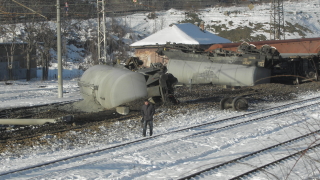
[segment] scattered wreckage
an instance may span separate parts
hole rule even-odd
[[[141,62],[137,57],[133,57],[128,60],[124,66],[118,65],[113,66],[101,65],[95,66],[90,68],[84,73],[79,82],[81,93],[84,98],[90,98],[107,109],[116,107],[133,100],[146,97],[151,98],[154,102],[171,103],[176,103],[178,102],[174,96],[174,86],[177,82],[185,84],[211,84],[224,85],[233,87],[238,86],[253,86],[258,84],[274,82],[291,83],[297,84],[307,81],[317,81],[319,69],[319,48],[314,45],[320,43],[320,38],[312,38],[314,39],[271,41],[243,43],[217,44],[212,46],[208,49],[203,49],[198,46],[192,46],[177,44],[168,44],[159,47],[157,53],[162,56],[165,56],[170,59],[166,67],[161,64],[152,64],[150,68],[140,68]],[[248,104],[246,99],[242,97],[233,98],[225,98],[221,100],[220,105],[221,109],[247,110]],[[301,51],[290,52],[286,49],[298,49]]]

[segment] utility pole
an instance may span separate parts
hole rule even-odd
[[[283,0],[271,0],[271,7],[270,26],[270,39],[273,40],[284,40],[285,38],[284,19]]]
[[[60,0],[57,0],[57,23],[56,21],[57,29],[57,50],[58,68],[58,98],[62,98],[63,96],[63,82],[62,77],[63,79],[62,70],[62,64],[61,47],[61,28],[60,11]]]
[[[56,21],[57,29],[57,51],[58,69],[58,98],[62,98],[63,96],[63,82],[62,77],[63,79],[62,72],[62,66],[61,49],[61,28],[60,11],[60,0],[57,0],[57,5],[56,3],[57,9],[57,23]],[[42,17],[43,17],[48,20],[49,19],[45,16],[22,4],[14,0],[12,0],[12,1],[29,10],[33,12],[33,14],[36,14]],[[3,12],[1,9],[0,11]]]
[[[107,44],[106,31],[105,8],[105,0],[97,0],[97,4],[98,20],[98,60],[100,65],[103,61],[103,63],[107,63]],[[102,46],[102,50],[101,48]]]

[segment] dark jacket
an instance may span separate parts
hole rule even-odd
[[[142,117],[144,121],[148,121],[153,120],[153,116],[155,113],[155,109],[153,104],[149,103],[148,105],[143,105],[141,109],[141,111]]]

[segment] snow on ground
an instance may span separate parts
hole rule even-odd
[[[63,70],[63,78],[64,76],[63,85],[63,98],[59,99],[58,96],[58,84],[57,75],[58,73],[57,68],[54,63],[53,66],[49,71],[48,78],[51,79],[47,81],[43,81],[39,78],[32,79],[31,81],[20,80],[16,81],[4,81],[0,82],[0,109],[4,109],[18,107],[31,106],[64,101],[70,101],[82,99],[79,93],[79,88],[77,82],[78,78],[80,78],[83,72],[82,70],[79,70],[74,67],[67,68]],[[37,76],[41,77],[42,70],[38,70]]]
[[[278,118],[269,119],[256,123],[234,128],[216,133],[203,135],[190,140],[180,140],[176,143],[167,143],[168,139],[177,138],[191,132],[181,133],[172,137],[164,136],[160,138],[148,140],[138,145],[125,147],[120,150],[94,154],[84,159],[76,159],[71,162],[59,163],[43,169],[0,178],[11,179],[174,179],[212,164],[216,164],[267,146],[297,136],[312,129],[319,129],[319,104],[306,109]],[[70,156],[108,147],[130,141],[141,139],[141,129],[137,128],[129,131],[124,127],[133,127],[139,119],[129,119],[125,121],[117,122],[110,127],[100,126],[101,132],[72,131],[68,134],[75,137],[75,144],[60,139],[48,133],[43,139],[51,146],[40,145],[25,149],[17,154],[5,152],[0,155],[0,174],[5,172]],[[81,77],[82,71],[72,69],[64,71],[64,91],[63,98],[58,98],[57,90],[58,84],[56,77],[56,70],[52,69],[49,75],[50,81],[40,81],[40,78],[30,81],[20,81],[0,82],[0,109],[13,107],[30,106],[41,104],[81,99],[77,82],[77,77]],[[201,17],[207,24],[224,23],[229,30],[241,26],[248,26],[259,23],[263,24],[270,21],[270,4],[255,5],[254,11],[244,7],[215,7],[206,9],[201,12]],[[163,109],[158,109],[159,114],[155,117],[158,121],[154,128],[154,134],[157,135],[193,125],[239,115],[247,112],[242,112],[195,109],[185,109],[181,108],[175,116],[167,116],[169,110]],[[185,15],[183,11],[171,10],[157,13],[158,18],[154,20],[145,19],[147,14],[142,13],[116,19],[129,27],[132,32],[126,37],[134,37],[138,34],[143,37],[184,19]],[[305,37],[320,37],[319,12],[319,2],[310,0],[301,2],[285,2],[284,8],[287,21],[294,24],[298,22],[306,26],[314,32],[307,33]],[[319,171],[307,169],[310,164],[315,163],[315,167],[319,167],[319,164],[301,159],[298,164],[294,167],[295,159],[287,164],[282,164],[267,170],[270,174],[262,173],[257,173],[247,179],[284,179],[292,167],[294,169],[288,179],[306,179],[310,177],[320,178]],[[202,176],[202,179],[228,179],[232,172],[245,170],[247,166],[237,166],[234,171],[217,171],[210,177]],[[260,161],[255,161],[248,164],[258,166],[259,162],[286,154],[292,147],[285,149],[281,149],[268,153],[269,157],[261,157]],[[82,37],[90,37],[95,25],[94,20],[83,21]],[[249,108],[248,112],[275,106],[280,104],[259,103],[257,106]],[[305,99],[319,96],[320,92],[310,92],[299,95],[299,99]],[[300,35],[287,33],[286,38],[300,38]],[[305,142],[294,146],[298,149],[312,142]],[[255,32],[259,34],[264,34],[269,38],[268,32]],[[129,45],[133,41],[129,38],[125,40]],[[310,152],[310,158],[319,155]],[[77,57],[76,54],[67,57]],[[8,86],[4,83],[13,83]],[[239,10],[242,13],[234,13]]]
[[[173,135],[167,135],[145,141],[135,145],[131,145],[115,150],[93,154],[85,158],[78,158],[46,167],[36,170],[32,170],[22,173],[1,177],[7,179],[176,179],[197,170],[203,169],[209,165],[217,164],[289,139],[319,128],[320,113],[318,111],[320,105],[315,105],[309,108],[274,118],[266,118],[256,123],[248,124],[233,128],[203,135],[188,139],[181,139],[170,143],[170,140],[176,139],[206,128],[183,132]],[[1,166],[0,173],[47,162],[95,150],[101,149],[126,142],[141,139],[141,129],[137,128],[128,132],[127,128],[137,123],[138,119],[128,119],[129,120],[114,123],[111,128],[100,126],[102,132],[73,131],[68,134],[75,137],[76,141],[72,142],[65,141],[49,134],[43,137],[52,146],[45,146],[41,145],[26,149],[18,155],[7,152],[1,154],[0,160]],[[249,108],[248,112],[238,112],[226,110],[222,110],[180,109],[186,113],[178,113],[174,116],[166,116],[167,109],[158,109],[159,114],[155,118],[159,120],[154,126],[154,134],[156,135],[198,124],[213,121],[279,105],[284,103],[273,104],[261,103],[257,106]],[[236,166],[229,171],[219,170],[198,179],[227,179],[251,166],[258,166],[264,161],[287,155],[291,150],[302,149],[313,142],[309,141],[301,141],[297,144],[278,149],[265,154],[259,161],[255,160],[246,165]],[[38,86],[48,85],[48,82],[35,82],[28,85],[15,85],[5,92],[20,94],[22,86],[28,93],[26,99],[22,93],[20,97],[20,102],[26,104],[33,104],[44,99],[37,94],[48,97],[48,103],[56,91],[53,85],[48,91],[44,91],[40,88],[32,88],[31,84]],[[290,171],[290,167],[295,170],[289,175],[289,179],[305,179],[312,176],[307,159],[303,158],[294,168],[295,160],[291,160],[288,164],[281,164],[268,170],[282,180]],[[71,79],[67,84],[73,88],[72,96],[67,99],[79,99],[79,90]],[[253,174],[249,179],[275,179],[274,177],[264,173]],[[300,95],[299,99],[305,99],[319,96],[320,92],[309,92]],[[16,99],[7,97],[4,104],[14,106]],[[317,157],[317,153],[308,153],[309,157]],[[4,95],[3,86],[1,86],[0,91]],[[316,170],[316,177],[320,177]],[[1,101],[6,98],[2,95]],[[206,127],[210,129],[219,127]],[[62,98],[55,101],[62,101]],[[78,143],[77,145],[68,143]]]
[[[263,120],[257,123],[249,124],[223,131],[203,135],[190,139],[181,139],[173,143],[167,142],[198,131],[196,130],[180,133],[173,136],[164,136],[146,141],[137,145],[128,146],[117,150],[94,154],[88,157],[57,164],[38,170],[33,170],[18,174],[2,177],[6,179],[175,179],[213,164],[217,164],[289,139],[319,128],[320,113],[318,112],[319,104],[305,110],[301,110],[285,116]],[[0,159],[1,166],[0,173],[47,162],[108,147],[130,141],[141,139],[141,128],[135,128],[129,131],[127,127],[134,127],[140,119],[129,119],[117,122],[110,127],[100,126],[101,132],[73,131],[69,132],[69,136],[73,136],[75,141],[71,142],[60,139],[49,133],[41,138],[51,145],[40,145],[24,149],[16,154],[11,152],[5,152],[1,154]],[[12,85],[4,85],[5,82],[1,82],[0,93],[1,108],[24,106],[30,106],[40,104],[81,99],[77,82],[77,78],[64,78],[64,98],[58,99],[57,80],[42,81],[34,80],[29,82],[23,81],[11,81]],[[281,103],[259,103],[245,112],[238,112],[226,110],[181,109],[173,116],[168,116],[168,109],[160,108],[155,118],[158,120],[154,128],[154,134],[157,135],[198,124],[218,120],[283,104],[288,102]],[[249,165],[235,166],[233,170],[226,171],[222,170],[216,171],[209,175],[204,175],[201,179],[228,179],[235,173],[239,173],[247,169],[250,165],[257,166],[267,160],[286,155],[293,149],[300,149],[313,142],[309,140],[267,153],[257,161],[250,161]],[[303,159],[296,166],[288,179],[303,179],[313,176],[307,165],[312,163]],[[287,164],[281,164],[268,170],[279,178],[284,178],[296,162],[292,160]],[[305,99],[320,96],[320,92],[309,92],[299,95],[299,99]],[[263,173],[258,173],[248,179],[275,179]],[[65,77],[77,77],[78,71],[72,70],[65,72]],[[309,153],[310,157],[315,157],[319,154]]]

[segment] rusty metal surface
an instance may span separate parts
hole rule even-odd
[[[150,67],[151,63],[161,63],[165,65],[168,63],[168,59],[167,57],[158,55],[156,52],[159,49],[157,48],[147,48],[143,49],[135,49],[135,56],[138,57],[139,57],[139,59],[143,61],[143,66],[148,67]]]
[[[247,43],[255,45],[257,48],[261,48],[262,46],[267,44],[274,47],[282,54],[317,54],[320,50],[320,38],[306,38],[302,39],[298,39],[280,40],[260,41],[256,42],[249,42]],[[238,46],[239,46],[243,43],[229,43],[225,44],[217,44],[213,45],[205,51],[210,51],[221,48],[226,50],[233,51],[237,51]]]

